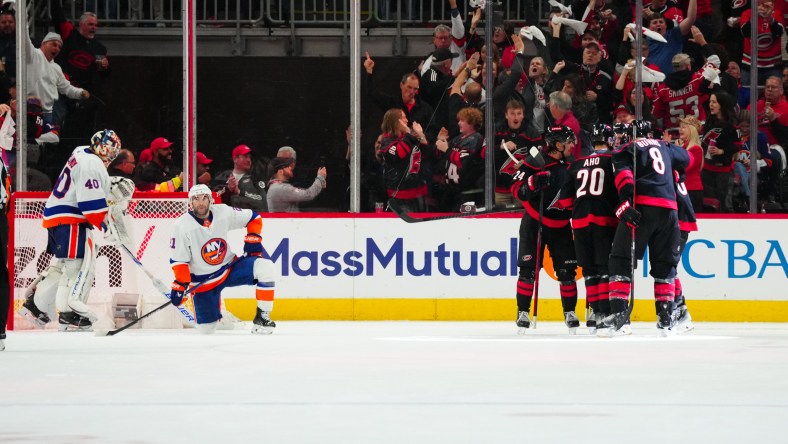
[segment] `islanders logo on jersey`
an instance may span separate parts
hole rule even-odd
[[[203,245],[201,249],[201,256],[205,262],[211,265],[218,265],[222,263],[228,252],[228,246],[226,240],[219,238],[212,238]]]

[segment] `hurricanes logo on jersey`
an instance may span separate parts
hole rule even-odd
[[[201,254],[204,261],[211,265],[218,265],[222,263],[228,252],[228,247],[226,241],[220,238],[213,238],[206,242],[201,249]]]

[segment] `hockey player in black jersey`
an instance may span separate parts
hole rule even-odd
[[[610,265],[609,291],[611,314],[603,322],[612,328],[600,329],[597,334],[608,335],[631,334],[627,302],[631,292],[632,268],[631,250],[634,230],[635,258],[642,258],[647,245],[649,252],[650,273],[655,280],[654,290],[658,320],[658,327],[663,335],[667,335],[673,326],[671,315],[674,300],[674,286],[672,273],[679,259],[680,236],[673,173],[673,169],[681,172],[689,165],[689,156],[685,150],[667,142],[649,138],[640,137],[614,151],[613,158],[616,186],[619,196],[619,205],[615,213],[620,221],[616,231],[611,252]],[[647,122],[635,121],[636,134],[646,134],[651,131]]]
[[[572,228],[574,235],[574,245],[578,263],[581,267],[585,284],[587,305],[591,308],[586,314],[586,325],[593,334],[603,318],[610,314],[608,294],[608,267],[612,242],[618,223],[615,213],[618,202],[618,195],[614,182],[611,145],[615,142],[615,134],[608,124],[596,124],[593,129],[591,138],[595,151],[591,155],[577,159],[569,166],[569,179],[562,188],[556,208],[572,208]]]
[[[575,312],[577,301],[577,290],[575,275],[577,265],[569,222],[571,212],[557,209],[552,205],[557,199],[561,186],[568,178],[566,161],[576,143],[575,135],[568,126],[555,126],[547,129],[545,136],[546,145],[537,157],[528,157],[513,177],[512,192],[523,204],[525,211],[520,223],[518,257],[519,273],[516,292],[518,315],[516,323],[521,335],[531,326],[530,309],[534,291],[537,270],[536,255],[541,258],[546,244],[551,255],[556,275],[559,281],[561,298],[565,322],[572,335],[580,324]],[[542,242],[537,246],[541,218]]]
[[[689,233],[698,230],[693,206],[684,182],[684,174],[674,170],[674,178],[676,183],[677,211],[680,233],[680,240],[679,257],[683,256],[682,255],[688,239]],[[691,331],[694,327],[690,314],[687,307],[681,282],[674,267],[674,285],[675,289],[674,298],[674,309],[672,315],[674,323],[673,330],[679,333]]]

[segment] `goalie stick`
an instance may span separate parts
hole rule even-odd
[[[98,336],[112,336],[129,328],[155,313],[167,307],[172,303],[168,300],[167,302],[147,313],[141,316],[122,327],[117,329],[108,331],[104,330],[96,330],[95,335]],[[226,270],[234,265],[239,260],[237,258],[231,262],[207,277],[206,277],[204,281],[188,289],[184,295],[188,295],[194,292],[204,284],[214,278],[220,275]]]
[[[170,298],[170,287],[165,284],[148,270],[146,268],[136,257],[130,249],[124,244],[120,244],[119,246],[148,277],[151,281],[156,290],[163,294],[169,301]],[[191,323],[195,323],[195,318],[190,311],[182,305],[177,307],[176,307],[186,320]]]

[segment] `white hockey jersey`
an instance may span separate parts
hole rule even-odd
[[[110,182],[106,167],[101,159],[91,151],[88,146],[80,146],[75,149],[57,179],[54,188],[45,205],[43,223],[44,228],[48,228],[64,224],[78,224],[88,222],[95,226],[100,226],[108,210],[107,197]]]
[[[229,269],[218,276],[207,278],[235,259],[235,254],[230,250],[227,235],[229,231],[247,227],[247,232],[259,234],[262,223],[259,214],[247,209],[240,209],[221,204],[214,204],[211,210],[211,216],[203,224],[190,213],[183,214],[175,222],[170,242],[171,256],[170,260],[177,280],[184,282],[186,273],[190,274],[189,282],[196,283],[205,282],[196,292],[201,292],[210,290],[224,281],[229,273]]]

